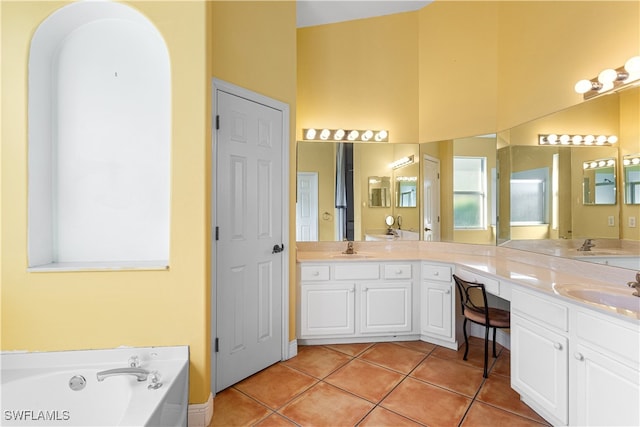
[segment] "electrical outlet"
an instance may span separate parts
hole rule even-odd
[[[636,226],[636,217],[632,216],[631,215],[628,219],[628,226],[631,228],[635,228]]]
[[[608,226],[613,226],[615,225],[614,216],[608,216]]]

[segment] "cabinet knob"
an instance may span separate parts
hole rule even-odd
[[[447,295],[451,293],[451,292],[448,288],[445,292],[446,295],[447,293]]]
[[[584,356],[580,353],[578,352],[574,354],[575,359],[581,361],[585,360],[584,359]]]
[[[554,344],[554,348],[558,350],[562,350],[562,348],[563,348],[561,343],[555,342]]]
[[[439,271],[438,273],[437,271],[432,274],[435,276],[439,276]]]
[[[319,271],[313,271],[312,275],[315,276],[319,276],[320,272],[319,274]]]
[[[398,275],[399,275],[403,272],[402,271],[401,269],[397,269],[395,273]]]
[[[365,286],[362,290],[363,292],[367,292],[368,290],[367,286],[366,288]]]

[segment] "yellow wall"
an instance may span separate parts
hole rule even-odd
[[[145,15],[155,24],[167,43],[171,61],[173,86],[171,244],[169,271],[136,271],[27,273],[27,67],[30,40],[37,26],[51,13],[66,3],[60,2],[2,2],[2,226],[1,233],[2,255],[2,350],[56,350],[110,348],[120,346],[189,345],[191,359],[190,402],[205,402],[210,390],[209,333],[208,329],[209,293],[207,278],[207,216],[207,119],[208,87],[205,66],[206,17],[204,2],[137,2],[127,3]]]

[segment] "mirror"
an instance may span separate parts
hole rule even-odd
[[[628,155],[623,157],[624,185],[624,202],[628,205],[636,205],[640,204],[640,154],[635,154],[633,155]]]
[[[609,205],[616,204],[616,188],[615,165],[616,163],[614,158],[588,160],[583,163],[583,205]]]
[[[391,203],[390,177],[368,176],[369,207],[390,207]]]

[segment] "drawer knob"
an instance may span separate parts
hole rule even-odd
[[[402,270],[401,269],[397,269],[396,272],[397,276],[398,275],[402,273]]]
[[[574,354],[575,359],[581,361],[585,360],[584,359],[584,356],[580,353],[578,352]]]
[[[447,293],[447,295],[451,293],[451,292],[448,288],[445,292],[446,295]]]
[[[558,350],[562,350],[562,344],[557,342],[554,343],[554,348]]]
[[[313,271],[312,275],[314,276],[318,276],[320,275],[319,271]]]
[[[438,273],[437,271],[432,274],[435,276],[439,276],[439,271]]]

